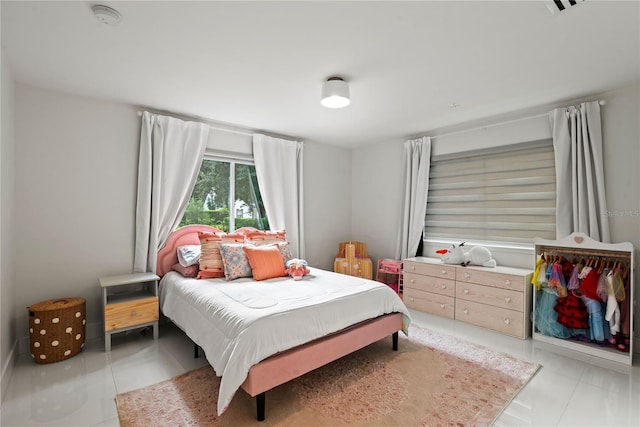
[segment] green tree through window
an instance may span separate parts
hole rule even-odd
[[[252,165],[204,159],[191,198],[179,227],[191,224],[202,224],[209,225],[224,231],[228,231],[248,226],[260,229],[268,229],[268,223],[262,199],[258,188],[255,167]]]

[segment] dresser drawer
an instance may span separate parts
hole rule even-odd
[[[521,292],[464,282],[457,282],[456,287],[456,298],[509,309],[516,311],[523,312],[524,308],[524,294]]]
[[[521,276],[497,273],[492,271],[478,270],[471,268],[460,268],[456,270],[456,281],[461,282],[466,282],[480,284],[505,289],[513,290],[523,292],[525,286],[526,276]]]
[[[407,307],[434,314],[452,319],[454,318],[454,297],[431,293],[404,287],[404,293],[403,300]]]
[[[159,320],[158,297],[150,297],[148,298],[138,299],[119,303],[107,304],[105,308],[105,332],[136,325]]]
[[[421,262],[409,261],[405,261],[403,267],[404,273],[413,273],[454,280],[456,275],[454,266],[442,264],[433,264]]]
[[[524,324],[524,313],[486,305],[474,302],[457,299],[455,309],[455,319],[461,321],[479,326],[522,339],[526,338],[527,333]]]
[[[455,294],[455,281],[451,279],[447,279],[406,272],[403,278],[403,285],[405,289],[410,288],[439,294],[453,297]]]

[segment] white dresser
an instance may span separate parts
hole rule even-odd
[[[440,259],[421,257],[404,259],[404,302],[410,308],[462,321],[522,339],[529,337],[531,333],[532,287],[531,283],[532,271],[523,269],[504,267],[499,266],[494,268],[471,266],[464,267],[442,263]]]

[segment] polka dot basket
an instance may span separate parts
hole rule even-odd
[[[85,343],[86,321],[86,300],[81,298],[63,298],[36,303],[27,308],[29,315],[30,348],[32,357],[36,363],[43,364],[55,363],[73,357],[81,351]]]

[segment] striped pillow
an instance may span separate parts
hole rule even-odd
[[[242,234],[232,233],[204,232],[198,232],[198,236],[201,244],[201,250],[199,264],[198,279],[225,277],[224,271],[224,267],[218,245],[220,243],[240,243],[244,241],[244,237]]]

